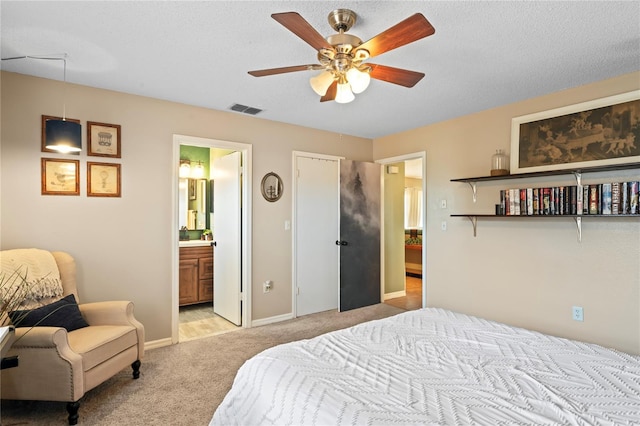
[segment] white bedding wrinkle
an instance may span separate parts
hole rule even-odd
[[[555,337],[437,308],[426,308],[361,324],[310,339],[281,345],[268,349],[249,360],[239,369],[232,388],[214,414],[210,425],[482,425],[640,425],[640,358],[595,345]]]

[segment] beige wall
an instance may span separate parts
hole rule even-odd
[[[371,140],[283,124],[235,113],[210,110],[186,105],[69,84],[65,85],[67,117],[81,120],[86,134],[86,121],[96,121],[122,125],[122,159],[112,159],[86,156],[86,149],[79,157],[40,153],[40,115],[61,115],[63,83],[4,72],[1,77],[1,168],[0,245],[2,249],[29,247],[68,251],[76,258],[78,265],[79,290],[83,301],[110,299],[129,299],[135,301],[137,317],[145,324],[148,341],[171,337],[171,247],[178,243],[171,240],[172,198],[172,154],[173,134],[178,134],[252,144],[253,156],[253,261],[252,304],[254,320],[291,313],[291,232],[284,229],[284,222],[291,219],[291,171],[293,150],[339,155],[354,160],[371,161]],[[42,157],[79,158],[81,162],[81,196],[41,196],[40,191],[40,161]],[[122,165],[122,198],[86,197],[86,161],[116,162]],[[282,199],[274,204],[261,198],[259,187],[262,176],[272,170],[283,178],[285,188]],[[274,289],[266,295],[261,291],[260,284],[267,280],[274,281]]]
[[[148,340],[167,338],[171,333],[171,246],[171,213],[172,135],[181,134],[253,144],[253,318],[257,320],[291,312],[291,236],[282,224],[291,217],[291,151],[296,150],[338,155],[355,160],[383,159],[426,150],[427,188],[426,234],[428,306],[440,306],[546,332],[597,343],[640,354],[640,219],[584,220],[582,243],[577,243],[575,227],[570,219],[518,221],[481,220],[474,239],[469,220],[448,217],[453,212],[493,212],[498,190],[506,187],[504,182],[480,184],[478,204],[473,205],[468,185],[449,182],[452,178],[487,175],[495,148],[509,149],[511,117],[572,104],[640,88],[640,72],[373,140],[373,156],[370,140],[282,124],[247,116],[68,84],[66,97],[67,117],[81,119],[84,133],[87,120],[122,124],[122,159],[111,160],[122,164],[122,198],[115,199],[86,197],[86,161],[102,161],[100,157],[48,155],[40,152],[40,115],[60,115],[63,83],[3,72],[1,77],[0,214],[0,248],[33,247],[68,251],[78,260],[79,287],[83,300],[128,299],[135,301],[137,316],[146,324]],[[81,197],[40,196],[40,161],[42,157],[81,159]],[[284,179],[285,191],[279,203],[268,203],[259,196],[259,181],[268,171],[275,171]],[[572,322],[570,312],[572,305],[584,306],[585,322]],[[274,291],[264,295],[259,286],[266,279],[274,280]],[[601,174],[589,179],[604,181],[619,177]],[[639,173],[627,172],[622,177],[640,179]],[[440,209],[440,199],[448,200],[448,209]],[[448,221],[448,231],[440,231],[441,221]]]
[[[498,200],[498,191],[516,183],[512,181],[479,184],[477,204],[473,204],[468,184],[449,182],[454,178],[489,175],[492,155],[498,147],[510,152],[510,118],[640,89],[640,72],[501,107],[374,140],[374,160],[426,150],[427,209],[425,239],[427,254],[427,306],[438,306],[553,334],[601,344],[636,354],[640,353],[640,219],[584,219],[582,243],[578,242],[573,219],[563,218],[548,220],[479,220],[477,238],[473,237],[471,223],[465,218],[450,218],[449,214],[471,212],[492,213]],[[619,174],[603,173],[584,177],[584,183],[640,179],[640,172],[636,170]],[[519,183],[547,182],[550,187],[556,183],[571,183],[571,177],[539,180],[527,179]],[[584,307],[584,323],[571,320],[571,308],[575,305]],[[441,199],[447,199],[448,209],[440,209]],[[447,231],[441,231],[441,221],[447,221]]]

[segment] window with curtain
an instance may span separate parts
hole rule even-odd
[[[423,201],[423,194],[422,189],[415,187],[407,187],[405,190],[404,202],[405,218],[405,229],[423,229],[423,213],[422,209]]]

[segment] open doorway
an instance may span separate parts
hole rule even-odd
[[[250,285],[243,292],[243,283],[250,283],[251,199],[251,145],[217,140],[178,135],[174,135],[174,177],[173,181],[174,201],[173,240],[177,243],[172,247],[173,263],[172,343],[194,339],[235,330],[250,325]],[[237,196],[231,206],[216,202],[216,170],[218,160],[228,156],[236,158],[237,164],[234,171],[237,175]],[[232,236],[233,241],[229,242],[228,233],[220,231],[216,234],[216,229],[227,231],[228,226],[220,226],[222,215],[232,215],[237,231]],[[238,314],[236,318],[226,319],[219,312],[222,303],[231,303]],[[183,177],[178,166],[182,166]],[[218,190],[222,189],[219,181]],[[225,297],[220,296],[221,290]]]
[[[426,272],[424,268],[426,256],[423,231],[425,220],[424,214],[426,201],[425,196],[426,183],[424,178],[425,160],[425,153],[416,153],[377,161],[384,164],[384,249],[383,297],[385,303],[408,310],[413,310],[426,306]]]

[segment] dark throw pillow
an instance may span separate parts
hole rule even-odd
[[[63,327],[68,331],[72,331],[81,328],[89,326],[89,325],[82,316],[73,294],[71,294],[51,304],[30,310],[19,310],[10,312],[9,315],[13,323],[17,327],[49,326],[58,327]]]

